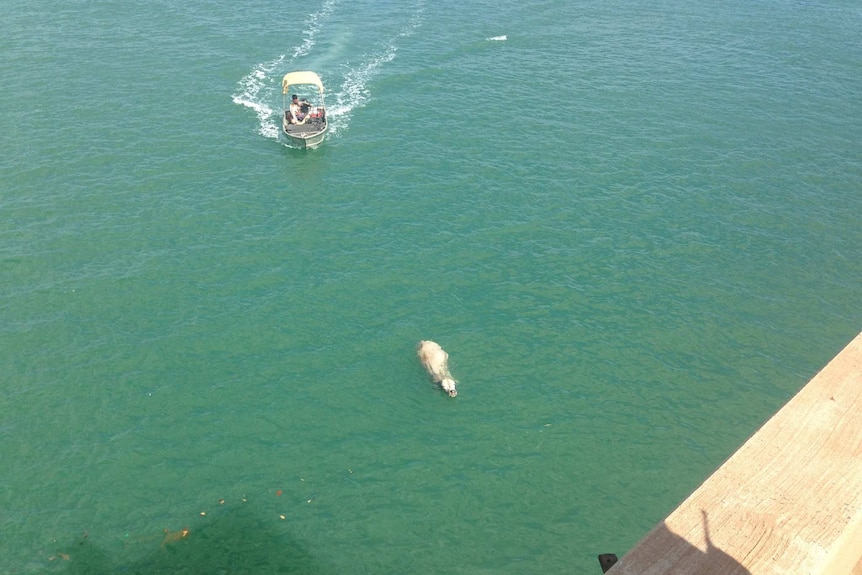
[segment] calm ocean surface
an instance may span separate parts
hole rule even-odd
[[[0,573],[476,574],[599,573],[597,553],[623,553],[671,510],[862,329],[862,9],[858,1],[445,1],[166,2],[6,0],[0,18],[0,217]],[[278,136],[282,74],[295,69],[315,69],[326,84],[332,132],[317,150],[291,150]],[[431,384],[414,357],[419,339],[435,339],[447,349],[460,394],[451,400]]]

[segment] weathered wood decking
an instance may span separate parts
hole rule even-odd
[[[608,571],[608,575],[779,575],[862,575],[862,337],[861,333],[672,513]]]

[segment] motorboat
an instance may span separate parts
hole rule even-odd
[[[320,144],[323,140],[328,127],[324,98],[324,87],[320,78],[316,73],[309,71],[295,71],[285,75],[282,80],[284,112],[282,118],[283,131],[291,145],[301,148],[311,148]]]

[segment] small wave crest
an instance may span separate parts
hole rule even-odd
[[[495,36],[486,38],[487,41],[506,41],[507,39],[507,35],[498,35],[500,36]]]

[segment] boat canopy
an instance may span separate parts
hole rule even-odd
[[[283,79],[283,94],[287,94],[289,91],[289,86],[299,84],[311,84],[317,86],[320,93],[324,91],[322,82],[316,73],[309,71],[299,71],[286,74]]]

